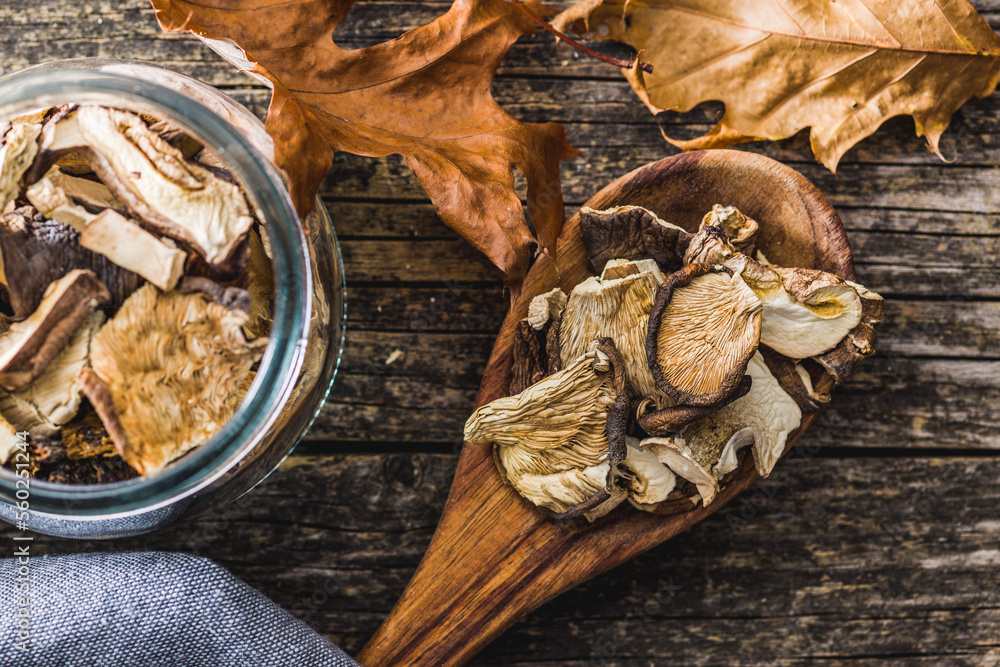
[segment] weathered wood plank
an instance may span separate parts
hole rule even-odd
[[[767,480],[689,532],[528,615],[473,664],[577,665],[704,664],[793,664],[810,659],[879,661],[905,655],[941,664],[978,663],[999,652],[1000,602],[1000,522],[996,521],[998,459],[883,459],[833,460],[813,457],[816,451],[802,446]],[[273,477],[242,501],[215,516],[149,536],[106,543],[35,538],[36,553],[163,548],[211,556],[348,649],[357,650],[399,595],[429,539],[453,472],[452,456],[292,456]]]
[[[933,448],[1000,448],[1000,365],[999,361],[924,359],[899,355],[869,359],[853,379],[836,391],[830,405],[825,408],[818,425],[804,436],[803,441],[846,447]],[[482,370],[471,361],[457,368],[467,379],[464,383],[449,372],[427,378],[417,375],[389,375],[387,371],[358,374],[347,371],[337,379],[331,398],[306,438],[310,442],[345,441],[459,443],[463,426],[473,406],[478,384],[467,380]],[[372,369],[379,370],[377,360],[372,362]]]

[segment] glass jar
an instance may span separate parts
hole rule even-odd
[[[48,63],[0,78],[0,123],[41,108],[85,102],[127,109],[169,121],[218,153],[241,183],[269,237],[274,276],[273,323],[269,343],[254,380],[238,411],[213,438],[156,474],[102,485],[73,485],[31,480],[29,490],[17,489],[15,473],[0,467],[0,518],[14,524],[27,506],[29,530],[62,537],[113,538],[144,533],[216,509],[246,493],[280,464],[311,425],[328,396],[343,350],[345,303],[343,268],[337,239],[325,208],[317,198],[316,211],[302,225],[279,171],[272,165],[273,145],[261,122],[249,111],[219,91],[189,77],[135,60],[84,59]]]

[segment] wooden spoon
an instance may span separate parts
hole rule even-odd
[[[715,512],[759,478],[748,457],[707,509],[700,504],[683,513],[666,516],[648,514],[624,505],[594,524],[556,522],[544,516],[503,482],[493,460],[492,447],[465,443],[441,521],[422,562],[396,606],[358,658],[365,667],[463,664],[523,615],[565,591],[661,543]],[[799,173],[769,158],[747,152],[722,150],[687,153],[646,165],[611,183],[586,203],[596,210],[629,203],[648,208],[664,219],[693,232],[713,204],[734,205],[761,225],[757,245],[771,262],[784,266],[822,269],[848,279],[855,278],[852,257],[841,221],[827,200]],[[477,407],[506,394],[512,365],[511,348],[517,323],[526,316],[530,299],[559,285],[566,293],[591,274],[576,215],[568,221],[558,241],[556,257],[542,256],[527,274],[522,291],[502,325],[476,401]],[[789,436],[786,453],[816,417],[814,412]],[[816,388],[827,392],[833,384]]]

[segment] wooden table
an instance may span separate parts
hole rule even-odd
[[[849,153],[835,176],[813,162],[805,133],[780,143],[748,146],[792,165],[818,185],[840,211],[854,249],[859,280],[888,298],[877,355],[854,377],[773,477],[689,532],[531,613],[478,657],[475,664],[568,665],[731,664],[1000,664],[1000,229],[1000,95],[968,104],[955,116],[942,148],[955,162],[942,163],[914,136],[912,119],[896,119]],[[498,272],[439,222],[420,187],[398,156],[378,161],[339,153],[322,190],[342,243],[348,282],[349,330],[344,362],[329,403],[304,445],[268,481],[237,505],[191,525],[113,543],[38,539],[37,553],[132,549],[182,550],[213,558],[348,650],[357,652],[403,590],[430,539],[447,493],[465,420],[506,306]],[[561,121],[584,157],[562,163],[564,192],[571,210],[608,182],[633,168],[674,152],[616,70],[556,47],[545,34],[527,38],[513,47],[494,85],[495,96],[523,121]],[[98,55],[151,60],[211,82],[263,114],[268,96],[191,37],[161,34],[145,1],[6,0],[0,7],[0,65],[6,72],[52,59]],[[339,44],[358,48],[388,39],[445,11],[448,2],[361,1],[338,32]],[[719,108],[708,105],[690,114],[659,119],[673,135],[694,136],[707,130]],[[974,0],[993,26],[1000,26],[1000,2]]]

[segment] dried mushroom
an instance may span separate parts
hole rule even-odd
[[[122,210],[122,205],[103,183],[68,175],[54,165],[40,180],[26,188],[25,195],[29,202],[44,216],[71,226],[82,232],[89,222],[102,210],[111,208]]]
[[[650,397],[660,405],[668,404],[668,399],[658,389],[645,361],[646,328],[655,295],[663,277],[655,263],[629,262],[623,264],[612,261],[608,266],[613,275],[621,275],[626,265],[637,271],[619,278],[590,277],[575,287],[569,297],[560,328],[559,339],[560,353],[567,359],[573,359],[585,353],[596,337],[612,337],[623,358],[629,391],[631,397]]]
[[[588,514],[610,499],[616,466],[626,457],[625,430],[628,408],[620,357],[612,341],[603,338],[595,348],[580,356],[558,373],[548,377],[515,396],[499,399],[479,408],[466,423],[465,438],[468,442],[495,445],[495,457],[507,479],[522,496],[560,518],[569,518]]]
[[[0,387],[8,391],[16,391],[36,380],[62,351],[73,335],[99,304],[105,302],[110,296],[107,290],[90,271],[74,270],[47,288],[37,310],[23,321],[11,324],[9,330],[0,335]]]
[[[649,450],[655,456],[657,460],[679,476],[695,485],[704,505],[708,505],[713,501],[719,490],[719,481],[693,455],[690,449],[672,439],[649,438],[640,442],[640,447]]]
[[[623,488],[633,506],[648,511],[654,509],[660,503],[664,502],[677,485],[676,475],[667,467],[662,464],[651,451],[640,447],[640,442],[634,438],[627,438],[627,455],[624,461],[619,464],[619,486]]]
[[[250,301],[249,316],[245,329],[249,336],[255,337],[265,336],[270,331],[272,320],[272,309],[271,302],[274,291],[274,277],[270,259],[266,253],[261,237],[255,230],[250,233],[250,247],[251,251],[248,269],[251,275],[251,279],[247,289]]]
[[[861,299],[855,288],[836,276],[822,271],[766,266],[744,256],[738,256],[725,264],[738,274],[763,303],[764,312],[761,328],[761,342],[782,354],[794,359],[802,359],[824,353],[834,348],[861,321],[862,309]]]
[[[207,168],[185,158],[183,154],[154,131],[136,114],[121,110],[89,105],[67,108],[49,120],[42,128],[41,148],[28,179],[37,173],[38,177],[66,153],[80,155],[116,197],[149,231],[175,239],[194,250],[213,266],[227,264],[253,224],[248,205],[239,187],[217,177]]]
[[[701,470],[713,472],[713,476],[720,479],[735,469],[737,450],[752,443],[754,460],[759,474],[766,478],[784,451],[788,435],[801,423],[802,412],[794,399],[785,392],[768,368],[759,352],[750,361],[746,371],[752,379],[752,386],[746,395],[711,415],[690,424],[677,435],[670,438],[644,440],[642,445],[672,443],[673,449],[683,453],[699,465]],[[671,466],[675,473],[692,481],[683,471]]]
[[[732,271],[723,266],[703,264],[692,264],[671,275],[659,289],[650,317],[645,349],[649,367],[659,389],[681,404],[701,406],[712,405],[729,396],[741,382],[749,360],[756,350],[760,339],[762,303],[749,287]]]
[[[76,416],[82,403],[81,389],[76,380],[78,373],[88,364],[92,339],[105,318],[99,310],[90,314],[76,330],[66,345],[39,377],[17,391],[8,392],[0,391],[0,414],[18,429],[36,436],[58,436],[61,428]]]
[[[700,228],[713,227],[722,231],[736,251],[748,256],[753,256],[756,249],[756,238],[759,227],[758,223],[745,215],[734,206],[724,206],[717,204],[703,218]]]
[[[5,134],[3,144],[0,148],[0,211],[4,210],[8,204],[18,196],[24,176],[31,166],[38,151],[37,139],[43,127],[37,123],[15,121]]]
[[[16,429],[0,414],[0,464],[7,462],[18,448],[23,444],[23,442]]]
[[[495,460],[504,478],[526,499],[560,517],[583,516],[593,521],[628,500],[637,509],[662,514],[683,512],[695,503],[711,504],[747,457],[740,452],[750,446],[757,474],[767,477],[786,449],[789,435],[801,425],[803,414],[817,410],[830,396],[816,389],[827,374],[839,384],[874,347],[874,325],[882,316],[882,297],[861,286],[820,271],[772,266],[755,246],[760,225],[734,207],[717,205],[705,217],[694,235],[637,206],[621,206],[603,211],[581,208],[580,229],[593,268],[602,272],[579,283],[566,298],[558,289],[534,298],[514,338],[511,395],[479,408],[466,425],[467,441],[493,444]],[[614,340],[615,392],[591,345],[601,337]],[[567,367],[554,373],[560,360]]]
[[[0,255],[3,259],[3,280],[7,288],[7,297],[16,319],[24,319],[38,308],[44,293],[51,283],[60,279],[72,270],[88,270],[108,290],[107,307],[115,310],[141,283],[141,278],[134,273],[124,270],[108,259],[80,245],[80,233],[66,224],[53,220],[46,219],[31,207],[25,206],[0,217]]]
[[[191,449],[209,440],[236,412],[249,385],[252,365],[259,361],[268,340],[263,337],[248,343],[242,328],[247,319],[247,312],[225,308],[201,293],[163,293],[148,284],[132,295],[117,313],[95,336],[91,349],[91,369],[85,369],[80,378],[85,391],[116,444],[123,459],[142,475],[156,472]]]
[[[567,300],[566,295],[557,288],[549,292],[535,297],[529,305],[528,317],[519,323],[515,333],[511,379],[508,390],[512,394],[519,393],[528,386],[561,369],[561,357],[559,343],[562,316]]]
[[[660,219],[655,213],[637,206],[621,206],[599,211],[585,206],[580,211],[580,230],[592,267],[596,271],[600,270],[611,260],[619,258],[631,260],[654,259],[663,271],[675,271],[684,265],[683,259],[691,234],[680,227]]]
[[[184,252],[167,244],[112,209],[106,209],[89,221],[80,236],[80,246],[102,255],[118,266],[143,278],[162,290],[169,291],[175,287],[183,273],[186,256]]]

